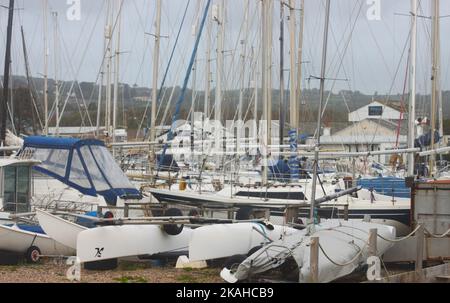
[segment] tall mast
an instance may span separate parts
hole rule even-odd
[[[299,179],[299,163],[297,153],[298,142],[299,114],[298,103],[299,97],[297,97],[297,90],[300,84],[297,83],[296,62],[296,40],[295,34],[296,26],[295,4],[295,0],[289,0],[289,21],[290,43],[290,114],[290,123],[289,140],[291,155],[289,159],[289,165],[291,169],[291,173],[290,178],[292,182],[297,182]],[[298,61],[301,61],[300,57]]]
[[[431,47],[432,59],[432,73],[431,82],[432,86],[431,99],[431,149],[435,149],[435,141],[436,119],[436,112],[438,112],[439,124],[438,122],[440,135],[442,135],[441,129],[442,111],[442,106],[440,103],[441,98],[440,87],[440,41],[439,37],[440,31],[440,20],[439,15],[440,9],[439,4],[439,0],[432,1],[432,43]],[[429,171],[432,175],[436,159],[436,155],[430,155],[430,167]],[[435,106],[438,105],[438,108]]]
[[[285,92],[284,71],[284,20],[285,16],[284,9],[284,0],[280,0],[280,39],[279,37],[280,45],[280,98],[279,105],[280,103],[279,112],[279,145],[281,146],[283,143],[284,130],[285,116],[285,100],[284,96]],[[282,146],[281,149],[282,152]]]
[[[109,20],[109,4],[107,10],[106,14],[105,25],[103,38],[103,44],[102,61],[101,65],[100,78],[97,107],[96,128],[96,137],[98,138],[100,135],[100,124],[101,110],[102,102],[103,86],[104,82],[105,66],[105,61],[106,57],[105,56],[107,48],[107,43]]]
[[[44,42],[44,96],[44,129],[43,131],[44,135],[48,135],[48,79],[48,54],[49,56],[48,47],[48,37],[47,39],[48,31],[48,0],[44,0],[43,5],[43,20]]]
[[[107,46],[106,51],[107,67],[106,65],[107,81],[106,93],[105,112],[105,127],[108,140],[111,135],[111,115],[110,111],[111,105],[111,97],[112,93],[111,88],[111,75],[112,57],[111,53],[112,43],[112,27],[113,13],[114,9],[113,9],[111,1],[107,1],[108,3],[108,25],[106,29],[106,44]]]
[[[212,24],[211,19],[208,19],[207,24],[207,41],[206,54],[205,69],[206,79],[205,86],[204,107],[204,118],[208,117],[209,115],[210,92],[211,74],[211,46],[212,42],[211,38]]]
[[[217,45],[218,43],[217,52],[217,56],[216,81],[216,85],[215,108],[215,114],[216,136],[215,145],[217,150],[219,149],[222,133],[222,128],[218,129],[217,130],[217,126],[221,127],[221,120],[222,114],[221,110],[222,96],[222,76],[223,60],[224,52],[223,54],[224,42],[224,34],[225,12],[225,2],[226,1],[222,0],[219,7],[218,20],[217,20],[219,28],[218,31],[218,38]]]
[[[121,0],[117,0],[117,14],[118,24],[116,40],[115,61],[114,69],[115,75],[114,85],[113,108],[113,116],[112,139],[114,143],[116,140],[116,136],[115,134],[117,126],[117,110],[118,104],[119,86],[119,82],[120,60],[120,49],[121,29]]]
[[[315,201],[318,165],[319,156],[320,138],[321,129],[322,111],[324,96],[325,77],[326,67],[327,52],[328,34],[330,11],[330,0],[326,0],[326,5],[325,22],[323,38],[322,61],[321,65],[320,86],[320,96],[318,112],[317,125],[316,135],[317,135],[314,152],[313,176],[312,183],[312,188],[310,214],[310,219],[312,224],[314,224],[314,215]]]
[[[156,119],[158,88],[159,59],[161,27],[161,0],[157,0],[156,3],[157,7],[156,24],[155,23],[156,31],[154,36],[155,38],[155,42],[153,58],[153,69],[152,82],[153,80],[152,89],[152,97],[151,116],[150,137],[150,141],[155,141],[156,137]]]
[[[295,70],[296,66],[296,53],[295,49],[296,45],[295,30],[295,24],[296,20],[295,15],[295,0],[289,0],[289,23],[290,45],[290,122],[291,130],[296,130],[298,126],[298,113],[296,93],[297,83],[296,74],[297,74]]]
[[[296,99],[297,104],[296,108],[297,112],[296,120],[298,125],[293,126],[298,130],[300,127],[300,109],[302,102],[302,72],[303,44],[304,22],[304,0],[301,0],[300,5],[300,22],[299,20],[300,25],[299,34],[298,48],[297,63],[297,83],[296,87],[297,101]]]
[[[408,148],[414,148],[415,132],[415,116],[416,82],[416,68],[417,40],[417,0],[411,0],[411,9],[412,13],[411,20],[411,34],[410,49],[411,53],[410,76],[410,93],[408,123]],[[410,153],[408,155],[408,167],[407,171],[409,177],[414,175],[414,154]]]
[[[268,47],[269,43],[268,38],[268,26],[267,24],[268,20],[267,16],[269,7],[269,0],[262,0],[261,15],[262,27],[261,25],[262,33],[261,31],[262,37],[261,36],[262,44],[262,77],[262,88],[263,110],[263,117],[262,119],[264,124],[262,133],[263,137],[263,149],[264,151],[262,157],[263,157],[262,174],[262,184],[267,186],[268,176],[268,139],[270,136],[269,131],[270,129],[268,119],[269,121],[268,104],[269,100],[268,96],[267,81],[267,74],[268,70],[267,65]]]
[[[10,0],[9,7],[8,21],[6,46],[5,59],[3,89],[3,97],[0,116],[1,124],[0,136],[1,141],[1,145],[5,145],[6,131],[6,123],[8,114],[7,113],[7,104],[9,96],[9,77],[10,73],[11,53],[11,47],[12,31],[14,12],[14,0]]]
[[[247,44],[249,25],[248,18],[249,20],[249,0],[244,0],[244,24],[243,26],[244,30],[244,34],[241,40],[241,46],[240,65],[241,63],[240,84],[239,100],[238,109],[238,115],[237,119],[239,124],[238,125],[237,132],[236,149],[239,155],[240,149],[240,143],[242,131],[243,119],[244,119],[243,114],[243,102],[245,86],[246,59],[247,53]]]
[[[58,76],[59,78],[58,71],[58,54],[59,56],[58,49],[58,13],[53,11],[52,15],[54,19],[54,63],[55,91],[55,102],[56,124],[56,133],[55,131],[56,136],[59,136],[59,126],[60,122],[59,107],[59,83]]]
[[[195,131],[194,127],[196,118],[195,113],[196,105],[197,87],[196,89],[197,83],[197,73],[198,59],[196,54],[194,61],[193,68],[192,73],[193,71],[191,102],[191,116],[190,139],[190,145],[191,157],[191,161],[193,161],[194,151],[194,145]],[[194,25],[192,36],[195,37],[198,35],[198,28],[201,16],[199,15],[196,19]],[[196,12],[200,12],[200,0],[197,0],[196,8]]]

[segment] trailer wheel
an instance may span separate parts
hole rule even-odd
[[[235,255],[230,256],[226,261],[225,260],[224,267],[230,270],[234,269],[235,268],[244,261],[247,257],[247,255],[239,254]]]
[[[251,207],[240,207],[236,213],[236,220],[249,220],[254,218],[253,213],[253,208]]]
[[[118,259],[116,258],[114,259],[109,259],[97,261],[87,262],[84,263],[84,269],[89,270],[112,270],[117,268],[118,266]]]
[[[30,246],[32,247],[29,247],[25,255],[26,259],[28,263],[37,263],[41,260],[40,259],[41,252],[39,248],[35,246]]]
[[[181,233],[185,225],[181,224],[165,224],[161,226],[165,232],[170,235],[177,235]],[[164,216],[169,217],[173,217],[182,216],[182,213],[180,209],[176,208],[168,208],[164,214]]]
[[[16,253],[9,252],[5,252],[1,251],[0,254],[0,265],[7,265],[5,266],[17,265],[19,262],[19,255]]]

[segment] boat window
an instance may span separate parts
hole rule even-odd
[[[41,165],[40,163],[39,166],[52,172],[62,177],[65,177],[66,169],[67,162],[69,154],[69,150],[57,149],[43,149],[39,148],[34,150],[34,159],[41,161]]]
[[[29,211],[29,204],[30,182],[30,171],[29,167],[25,166],[10,166],[5,168],[4,173],[5,178],[4,201],[4,210],[8,212],[21,213]]]
[[[279,199],[298,200],[306,200],[303,192],[267,192],[263,191],[259,192],[251,191],[240,191],[236,193],[236,196],[249,197],[263,198],[272,199]]]
[[[91,149],[100,169],[107,177],[109,182],[114,189],[134,188],[133,186],[122,171],[118,165],[116,165],[115,161],[112,156],[106,148],[102,146],[91,146]]]
[[[91,186],[79,156],[77,151],[75,150],[74,149],[73,156],[70,171],[69,181],[70,181],[82,187],[86,188],[90,188]]]
[[[4,168],[4,176],[5,180],[4,183],[4,210],[8,212],[14,212],[15,210],[16,192],[16,167],[12,166],[9,166]]]
[[[16,200],[17,205],[16,212],[21,213],[29,211],[28,202],[29,202],[30,182],[30,168],[25,166],[18,166],[17,169],[17,202]]]
[[[88,146],[84,146],[80,148],[81,155],[83,158],[92,180],[97,191],[103,191],[111,189],[105,180],[105,179],[102,175],[96,164],[90,151]]]

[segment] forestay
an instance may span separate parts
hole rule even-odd
[[[117,197],[124,199],[141,199],[142,195],[131,183],[115,161],[110,153],[107,149],[102,141],[90,139],[60,138],[34,136],[25,138],[23,148],[19,151],[19,155],[31,157],[42,162],[38,165],[34,166],[34,169],[59,180],[84,194],[94,196],[103,195],[108,204],[115,205],[117,201]]]

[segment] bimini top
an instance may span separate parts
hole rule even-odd
[[[141,199],[142,195],[131,183],[115,161],[110,153],[107,149],[102,141],[90,139],[85,140],[70,138],[59,138],[35,136],[36,137],[26,137],[22,148],[18,155],[29,157],[42,162],[33,167],[38,171],[55,178],[87,195],[96,196],[99,194],[103,196],[108,204],[115,205],[117,201],[117,197],[124,199]]]

